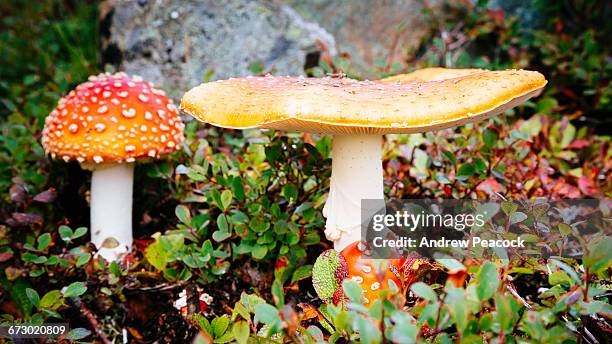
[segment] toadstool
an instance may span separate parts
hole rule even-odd
[[[368,256],[367,244],[359,241],[346,246],[340,253],[333,249],[324,251],[317,259],[312,270],[313,287],[323,302],[327,303],[331,302],[336,305],[345,301],[346,297],[343,290],[342,284],[344,280],[349,279],[360,285],[363,292],[362,302],[369,306],[372,301],[378,298],[380,291],[389,289],[389,281],[393,281],[397,287],[402,289],[408,286],[419,275],[414,272],[421,264],[420,259],[413,257],[390,259],[374,259]]]
[[[90,199],[91,231],[91,240],[96,246],[100,255],[108,260],[116,260],[119,255],[128,251],[132,243],[132,197],[134,162],[141,158],[158,158],[162,155],[176,150],[183,139],[183,125],[173,101],[166,97],[164,92],[136,76],[131,77],[123,73],[110,74],[106,73],[91,77],[88,81],[78,86],[65,97],[59,100],[58,106],[47,116],[42,134],[42,143],[46,152],[54,158],[59,157],[66,161],[77,160],[83,168],[92,170]]]
[[[325,235],[338,251],[359,240],[361,235],[361,199],[383,200],[382,135],[389,133],[414,133],[438,130],[484,119],[503,112],[540,93],[547,80],[538,72],[521,70],[491,71],[474,69],[462,70],[434,68],[379,81],[359,81],[345,78],[266,77],[245,77],[211,82],[195,87],[185,94],[181,102],[181,110],[200,120],[220,127],[237,129],[260,128],[333,134],[332,155],[332,172],[329,195],[323,210],[326,221]]]

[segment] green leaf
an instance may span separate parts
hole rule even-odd
[[[217,344],[221,344],[228,343],[234,341],[234,337],[232,333],[230,332],[226,332],[225,334],[220,337],[214,339],[213,342],[213,343]]]
[[[469,316],[470,314],[466,300],[464,290],[460,288],[446,287],[447,293],[446,305],[456,325],[457,329],[459,333],[463,333],[463,332],[468,324]]]
[[[469,163],[464,163],[466,164],[461,165],[458,170],[457,173],[457,179],[462,180],[466,180],[470,178],[474,175],[475,171],[475,168],[473,164]]]
[[[281,193],[285,199],[291,203],[293,203],[297,201],[298,191],[298,187],[294,184],[287,184],[282,188]]]
[[[39,270],[31,270],[29,274],[32,277],[38,277],[42,275],[45,271],[46,270],[41,269]]]
[[[277,307],[281,307],[283,306],[285,301],[284,298],[284,294],[283,285],[280,280],[276,279],[275,279],[272,285],[272,287],[271,291],[274,302]]]
[[[232,320],[234,320],[239,314],[243,319],[250,320],[250,316],[249,311],[240,301],[236,302],[232,313]]]
[[[268,251],[268,247],[264,245],[256,245],[251,251],[254,258],[259,259],[263,259],[266,255]]]
[[[268,304],[264,303],[256,304],[254,308],[255,312],[255,319],[254,317],[255,322],[259,322],[270,325],[280,320],[279,313],[278,315],[278,310],[274,307]]]
[[[229,318],[226,316],[219,316],[221,317],[217,317],[212,320],[211,325],[213,332],[215,338],[221,337],[226,331],[228,327],[229,323]]]
[[[85,227],[78,227],[74,232],[71,237],[72,239],[76,239],[80,237],[81,237],[87,233],[87,228]]]
[[[186,206],[182,205],[178,205],[175,209],[175,214],[181,223],[188,225],[190,225],[191,221],[191,217],[189,209]]]
[[[514,224],[519,223],[527,219],[528,217],[525,213],[521,212],[514,212],[509,216],[509,220],[510,224]]]
[[[498,293],[494,297],[496,310],[495,313],[495,317],[504,332],[510,331],[514,323],[515,314],[511,303],[514,301],[514,298],[508,295],[503,295]]]
[[[431,162],[430,156],[424,151],[420,149],[416,148],[413,152],[413,165],[416,173],[420,176],[428,176],[430,172],[429,171],[429,166]]]
[[[567,237],[568,235],[572,234],[573,231],[570,225],[564,223],[560,223],[558,226],[559,231],[560,233],[563,237]]]
[[[476,278],[478,285],[476,289],[477,294],[478,298],[482,301],[490,299],[494,295],[500,284],[500,282],[497,270],[495,264],[491,262],[485,262],[481,268]]]
[[[84,328],[76,328],[72,330],[67,334],[66,333],[65,339],[71,340],[75,340],[74,341],[83,339],[90,335],[91,333],[90,331]]]
[[[595,301],[585,302],[581,301],[580,304],[581,309],[580,313],[584,315],[590,315],[598,313],[608,314],[612,314],[612,305],[606,302],[599,301]]]
[[[84,294],[87,290],[85,283],[81,282],[75,282],[62,289],[62,293],[65,298],[72,298],[80,296]]]
[[[312,326],[308,326],[307,331],[317,342],[323,342],[324,340],[324,336],[322,331],[317,326],[311,325]]]
[[[232,186],[232,190],[234,194],[239,201],[243,201],[245,197],[245,192],[243,183],[242,178],[241,178],[237,176],[233,178],[231,186]]]
[[[17,279],[14,284],[7,289],[10,293],[12,298],[18,306],[21,312],[29,316],[31,313],[32,307],[34,306],[27,295],[26,290],[30,286],[28,282],[22,279]]]
[[[58,231],[62,240],[66,242],[70,241],[72,239],[73,233],[71,229],[68,226],[62,225],[60,227],[59,225]]]
[[[90,260],[91,256],[90,252],[85,254],[81,255],[77,258],[76,265],[78,267],[80,267],[86,264]]]
[[[300,280],[306,279],[312,275],[312,265],[303,265],[299,267],[293,272],[291,283],[292,284]]]
[[[442,152],[444,156],[452,165],[456,165],[456,157],[452,152],[444,150],[443,152]]]
[[[549,275],[548,279],[549,283],[551,286],[563,284],[570,286],[572,285],[572,281],[568,274],[564,272],[560,271],[556,271]]]
[[[461,271],[465,271],[466,269],[464,265],[456,259],[448,257],[449,258],[437,258],[436,261],[441,264],[447,269],[449,274],[452,274]]]
[[[498,139],[498,133],[494,131],[487,128],[487,129],[484,130],[483,135],[483,140],[486,146],[490,148],[494,147]]]
[[[417,343],[416,338],[419,332],[418,328],[414,324],[410,323],[410,319],[408,318],[401,322],[402,323],[396,322],[395,326],[391,330],[391,340],[395,343],[407,343],[405,344]],[[406,314],[402,313],[398,312],[398,314]]]
[[[214,232],[212,236],[215,241],[219,242],[223,241],[231,236],[231,230],[230,225],[227,221],[227,219],[226,215],[222,213],[217,218],[217,224],[218,230]]]
[[[479,325],[480,330],[483,331],[489,331],[491,328],[493,322],[493,318],[491,314],[489,313],[487,313],[480,316]]]
[[[40,251],[42,251],[48,248],[48,247],[51,242],[51,236],[49,233],[45,233],[40,236],[39,236],[37,240],[38,244],[37,249]]]
[[[591,273],[596,274],[609,268],[612,264],[612,249],[610,249],[612,246],[612,237],[606,236],[604,237],[600,237],[590,241],[588,246],[588,250],[583,257],[583,262],[585,267],[589,268]]]
[[[249,326],[247,322],[243,320],[234,323],[232,330],[232,332],[236,340],[239,344],[245,344],[247,343],[249,338],[250,330]]]
[[[437,300],[437,296],[435,292],[430,286],[423,282],[415,282],[410,288],[410,290],[417,296],[424,299],[431,301],[435,301]]]
[[[507,216],[513,213],[518,209],[518,205],[511,201],[505,201],[501,203],[501,208],[503,211]]]
[[[568,123],[566,128],[565,129],[562,134],[560,145],[561,148],[565,148],[570,145],[573,140],[574,140],[576,132],[576,129],[572,124]]]
[[[362,289],[360,285],[354,281],[350,280],[345,280],[343,283],[343,289],[346,295],[351,301],[356,302],[361,302],[362,298]]]
[[[475,170],[476,173],[480,175],[484,175],[485,174],[487,169],[486,164],[482,159],[475,158],[473,163]]]
[[[539,113],[547,114],[551,114],[553,108],[557,107],[558,103],[556,99],[551,97],[545,97],[543,98],[537,102],[535,109],[536,112]]]
[[[147,246],[144,253],[145,258],[147,262],[157,269],[161,271],[165,269],[167,262],[167,256],[162,243],[158,240]]]
[[[233,196],[232,192],[229,190],[224,190],[221,194],[221,209],[225,211],[227,209],[228,209],[231,204]]]
[[[27,262],[31,262],[37,264],[41,264],[46,262],[47,261],[47,257],[43,256],[38,256],[28,252],[22,254],[22,259]]]
[[[214,335],[211,324],[209,322],[205,317],[200,314],[193,314],[191,317],[192,321],[194,321],[200,329],[211,337],[215,336]]]
[[[357,315],[354,321],[357,329],[360,335],[360,341],[363,343],[380,343],[382,339],[382,335],[378,327],[371,320],[360,315]]]
[[[35,290],[31,288],[26,288],[25,291],[28,298],[31,303],[37,308],[39,307],[40,303],[40,299],[39,295],[36,290]]]
[[[40,308],[48,308],[54,310],[58,308],[63,302],[63,300],[61,294],[59,290],[53,290],[48,292],[47,292],[40,301]]]

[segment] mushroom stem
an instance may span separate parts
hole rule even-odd
[[[120,254],[128,252],[132,244],[132,196],[134,163],[122,163],[97,168],[92,171],[90,211],[91,219],[91,240],[98,249],[98,254],[110,261],[117,260]]]
[[[333,140],[332,151],[332,171],[329,194],[322,214],[327,218],[325,233],[327,238],[334,242],[334,248],[340,251],[350,244],[361,239],[361,228],[362,214],[361,199],[379,200],[384,206],[382,159],[382,136],[362,134],[360,135],[336,135]]]

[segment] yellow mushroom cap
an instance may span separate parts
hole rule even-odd
[[[396,75],[379,80],[379,82],[387,83],[388,82],[407,82],[430,81],[436,81],[461,77],[479,73],[487,72],[487,70],[473,68],[459,69],[436,67],[429,68],[425,68],[409,73]]]
[[[203,84],[192,89],[183,96],[181,110],[204,122],[217,126],[236,129],[261,128],[334,134],[401,133],[423,132],[446,128],[490,117],[518,105],[531,97],[538,95],[546,83],[543,75],[537,72],[520,70],[467,72],[459,77],[454,77],[462,72],[446,73],[453,78],[447,78],[439,71],[431,74],[426,82],[419,78],[390,81],[359,81],[346,78],[265,77],[248,77],[216,81]]]
[[[46,152],[66,160],[76,159],[80,162],[130,162],[143,157],[157,158],[161,155],[175,151],[182,140],[184,125],[172,100],[166,97],[164,92],[136,76],[131,77],[122,72],[114,74],[103,73],[97,76],[91,76],[88,81],[78,86],[65,97],[59,100],[58,105],[47,117],[42,135],[42,143]]]

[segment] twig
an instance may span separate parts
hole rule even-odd
[[[163,283],[158,285],[147,287],[135,287],[129,286],[124,289],[126,289],[130,291],[149,292],[155,292],[172,290],[178,288],[182,287],[187,283],[185,282],[179,282],[181,283],[173,284],[169,284]]]
[[[533,310],[534,308],[520,295],[512,284],[511,282],[507,281],[506,284],[507,289],[508,289],[513,296],[517,299],[529,310]]]
[[[111,344],[111,342],[103,331],[99,322],[95,315],[87,308],[83,302],[80,302],[79,311],[82,316],[87,319],[91,327],[101,340],[105,344]]]

